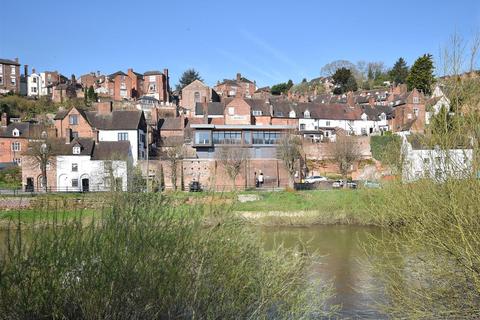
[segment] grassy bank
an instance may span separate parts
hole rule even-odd
[[[324,224],[347,224],[370,225],[378,223],[371,213],[370,207],[376,200],[380,190],[361,190],[332,190],[324,191],[320,190],[295,192],[291,191],[273,192],[211,193],[186,193],[182,192],[168,193],[161,196],[168,200],[170,206],[180,207],[185,209],[197,205],[202,205],[206,215],[222,206],[222,210],[235,212],[255,224],[267,225],[301,225]],[[75,217],[79,214],[88,217],[105,207],[111,206],[111,197],[104,194],[95,194],[57,194],[37,196],[34,202],[34,208],[4,211],[0,210],[0,222],[12,219],[16,219],[26,223],[34,221],[48,220],[61,213],[62,218]],[[256,196],[257,200],[242,203],[238,201],[238,194]]]

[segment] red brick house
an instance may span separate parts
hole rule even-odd
[[[143,84],[142,93],[146,96],[153,97],[161,102],[170,102],[170,94],[168,69],[164,69],[163,73],[159,71],[148,71],[143,74]]]
[[[18,57],[14,60],[4,59],[0,59],[0,94],[8,93],[9,92],[20,93],[20,64],[18,61]]]
[[[128,69],[127,74],[122,71],[118,71],[108,76],[108,85],[111,97],[116,101],[137,99],[142,96],[143,90],[143,75],[139,73],[133,71],[133,69]]]
[[[213,88],[222,98],[231,97],[252,98],[256,90],[256,83],[251,81],[246,78],[242,77],[241,73],[237,73],[236,79],[232,80],[228,79],[224,79],[220,84],[220,82]]]
[[[8,123],[8,117],[4,112],[1,117],[0,136],[0,162],[6,163],[10,163],[14,162],[21,166],[21,155],[27,150],[29,141],[33,139],[39,139],[45,136],[55,136],[55,131],[53,127],[48,126],[41,124],[26,122],[18,122]]]
[[[408,131],[418,133],[422,133],[425,131],[426,113],[426,100],[424,94],[415,89],[410,92],[406,92],[399,94],[395,94],[390,97],[390,104],[393,108],[393,114],[389,124],[390,127],[393,132]]]

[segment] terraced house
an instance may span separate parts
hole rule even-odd
[[[11,92],[16,93],[20,93],[20,64],[17,57],[15,60],[5,59],[0,59],[0,94],[3,94]]]

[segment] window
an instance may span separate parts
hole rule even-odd
[[[13,152],[14,151],[21,151],[21,146],[20,142],[12,142],[11,147]]]
[[[300,124],[300,130],[305,130],[306,126],[305,124]]]
[[[242,142],[241,135],[241,131],[216,131],[212,133],[213,139],[213,143],[216,144],[241,144]]]
[[[291,110],[289,114],[290,119],[291,118],[295,118],[296,116],[295,111]]]
[[[128,139],[128,132],[119,132],[118,135],[118,141],[127,141]]]
[[[32,92],[35,93],[37,92],[37,88],[36,87],[32,87]]]
[[[78,164],[76,163],[72,163],[72,172],[78,172]]]
[[[81,150],[80,146],[77,146],[73,147],[73,151],[72,149],[73,154],[80,154]]]
[[[20,133],[18,129],[16,128],[12,131],[12,135],[16,137],[18,137]]]
[[[414,104],[418,104],[419,102],[419,97],[413,97],[413,102]]]
[[[253,110],[252,112],[253,116],[260,116],[262,115],[262,111],[260,110]]]
[[[428,158],[424,158],[423,161],[424,164],[429,164],[430,163],[430,159]]]
[[[306,118],[310,118],[310,113],[307,109],[304,113],[304,117]]]
[[[252,135],[250,131],[245,131],[243,132],[244,144],[251,144],[252,142]]]
[[[149,75],[149,81],[151,82],[155,82],[156,80],[156,76],[155,75],[151,75],[150,77]]]
[[[150,83],[149,86],[149,92],[156,92],[156,84],[154,83]]]
[[[415,108],[413,109],[415,117],[418,117],[419,113],[419,109],[417,108]]]
[[[14,158],[13,161],[14,162],[18,165],[20,166],[21,164],[21,159],[19,158]]]
[[[37,83],[37,78],[35,77],[33,77],[32,80],[33,83]]]
[[[78,125],[78,115],[69,115],[69,124],[72,125]]]
[[[16,67],[15,66],[11,66],[11,75],[15,75],[16,73]]]
[[[234,115],[235,112],[234,107],[229,107],[228,110],[228,114],[230,115]]]
[[[331,124],[330,123],[330,121],[326,121],[326,125],[328,128]]]
[[[75,139],[79,137],[78,132],[74,131],[72,131],[72,138]]]
[[[412,114],[410,113],[407,114],[407,119],[412,119]]]
[[[13,75],[11,78],[11,84],[14,85],[16,84],[16,79]]]
[[[253,134],[253,144],[277,144],[279,139],[280,139],[281,135],[279,132],[271,131],[254,131]]]
[[[0,74],[3,74],[3,66],[4,65],[0,64]]]
[[[3,77],[4,76],[0,75],[0,84],[3,84]]]
[[[201,102],[200,94],[199,92],[195,92],[194,95],[194,101],[195,103],[200,102]]]
[[[76,187],[74,188],[78,187],[78,179],[72,179],[71,183],[72,181],[72,187]]]
[[[199,131],[195,131],[195,144],[200,145],[210,145],[211,143],[211,131],[203,130],[197,130]]]

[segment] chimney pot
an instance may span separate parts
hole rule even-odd
[[[236,81],[240,81],[241,79],[241,73],[237,73],[236,79],[238,80]]]

